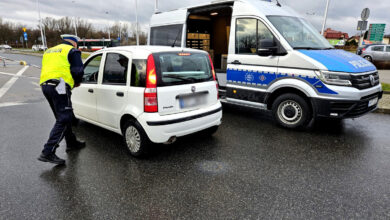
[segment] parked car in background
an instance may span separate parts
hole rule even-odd
[[[380,44],[373,44],[371,45],[367,45],[360,50],[360,52],[358,48],[357,54],[369,61],[371,62],[382,61],[390,61],[390,45]]]
[[[8,45],[4,44],[2,45],[0,45],[0,50],[12,50],[12,47]]]
[[[130,153],[135,156],[140,156],[146,152],[151,143],[172,143],[179,137],[201,131],[208,135],[215,133],[221,123],[222,115],[222,107],[218,97],[218,90],[214,68],[208,53],[200,50],[166,47],[144,46],[134,46],[132,47],[118,47],[103,49],[91,54],[84,64],[84,75],[80,86],[74,89],[72,97],[74,112],[77,118],[89,122],[122,135]]]
[[[47,50],[47,47],[45,47],[42,45],[33,45],[32,48],[33,51],[43,51]]]

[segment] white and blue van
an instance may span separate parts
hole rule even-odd
[[[271,110],[278,123],[286,128],[301,128],[307,126],[311,120],[320,117],[325,117],[341,119],[361,116],[376,109],[378,101],[382,96],[382,90],[379,80],[379,75],[375,66],[368,61],[354,54],[333,48],[328,42],[308,21],[288,7],[275,2],[256,0],[227,0],[223,1],[213,1],[200,5],[154,14],[151,19],[148,41],[149,45],[166,45],[180,47],[188,47],[208,51],[212,59],[217,73],[220,92],[221,101],[238,105],[262,109]]]

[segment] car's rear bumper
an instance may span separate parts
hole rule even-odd
[[[194,133],[211,127],[220,125],[222,117],[222,106],[220,102],[208,107],[192,111],[162,116],[157,113],[145,113],[141,114],[137,121],[142,125],[150,140],[155,143],[163,143],[168,141],[172,137],[178,137]]]

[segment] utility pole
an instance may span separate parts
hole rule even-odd
[[[138,17],[138,11],[137,0],[135,0],[136,17],[136,42],[138,47],[139,43],[139,35],[138,31],[139,33]]]
[[[77,28],[76,21],[76,17],[74,17],[73,21],[74,19],[74,28],[75,34],[77,37]],[[75,1],[73,0],[72,3],[75,3]]]
[[[158,0],[155,0],[155,13],[159,12],[158,11]]]
[[[324,31],[326,23],[328,11],[330,0],[327,0],[327,2],[325,10],[324,18],[322,26],[321,35],[325,34],[324,33]]]
[[[42,25],[40,13],[39,0],[36,1],[38,12],[39,24],[41,35],[41,41],[44,49],[45,48],[47,47],[46,43],[46,39],[44,35]]]
[[[110,25],[108,21],[108,38],[111,39],[110,36]],[[105,14],[108,15],[110,13],[107,11],[106,10]],[[107,16],[107,17],[108,17],[109,16]]]

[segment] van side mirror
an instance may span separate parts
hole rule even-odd
[[[285,49],[281,46],[278,40],[274,39],[263,39],[259,41],[259,47],[257,51],[257,54],[260,56],[283,55],[286,55],[287,53]]]

